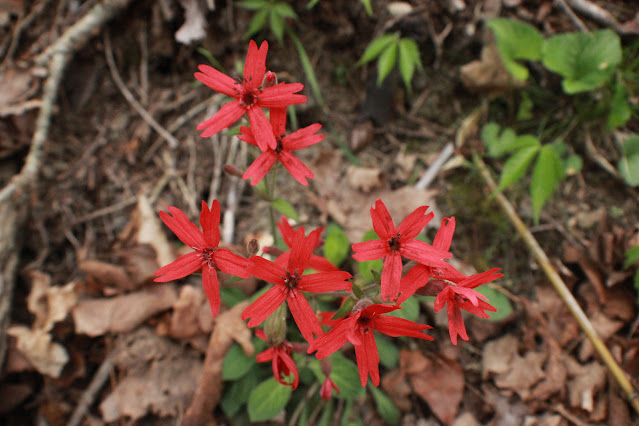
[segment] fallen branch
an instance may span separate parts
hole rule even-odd
[[[109,356],[107,356],[95,374],[88,387],[82,395],[70,419],[67,424],[67,426],[76,426],[80,425],[82,421],[96,397],[98,393],[110,376],[113,367],[113,363]]]
[[[491,193],[496,193],[495,198],[501,208],[515,228],[543,270],[562,300],[578,323],[621,388],[635,411],[639,414],[639,393],[635,390],[625,374],[595,330],[592,324],[568,288],[552,265],[546,254],[532,234],[516,212],[513,206],[502,193],[496,192],[497,186],[490,173],[489,169],[479,156],[475,154],[474,161],[486,185]]]

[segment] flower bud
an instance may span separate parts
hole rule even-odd
[[[351,311],[352,313],[356,313],[360,311],[373,304],[373,301],[366,297],[359,300],[352,309]]]
[[[278,83],[277,77],[275,73],[271,71],[267,71],[264,76],[264,78],[262,84],[262,88],[272,87]]]
[[[260,249],[260,246],[258,240],[254,238],[252,238],[248,243],[246,249],[247,247],[247,251],[250,255],[254,255],[258,253]]]
[[[234,176],[242,178],[243,174],[236,166],[228,164],[227,164],[223,166],[224,173],[225,171],[229,176]]]
[[[276,346],[284,342],[286,335],[287,328],[286,319],[286,304],[281,304],[264,322],[264,330],[267,342],[271,346]]]

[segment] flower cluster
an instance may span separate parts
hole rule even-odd
[[[352,244],[353,258],[359,262],[384,258],[379,287],[365,291],[348,281],[353,276],[314,252],[321,244],[322,227],[307,234],[303,226],[295,230],[284,216],[277,225],[288,251],[265,247],[265,252],[275,256],[275,261],[254,254],[247,258],[220,247],[220,204],[215,200],[210,207],[203,201],[200,217],[201,230],[176,207],[168,207],[169,213],[160,212],[161,219],[192,252],[159,269],[155,281],[168,282],[201,271],[203,285],[214,317],[221,307],[217,271],[245,278],[253,276],[271,285],[242,312],[242,319],[248,320],[248,327],[264,326],[255,333],[270,346],[256,357],[258,362],[272,362],[273,374],[280,383],[297,388],[300,376],[291,353],[316,353],[325,376],[319,395],[327,400],[339,388],[331,378],[331,364],[328,357],[349,343],[354,347],[362,387],[366,385],[369,375],[374,385],[380,385],[379,358],[374,331],[393,337],[404,336],[433,340],[425,331],[433,327],[387,314],[401,309],[404,302],[417,293],[436,296],[435,311],[447,306],[450,340],[457,345],[457,335],[468,341],[462,310],[483,318],[496,310],[476,288],[503,276],[496,268],[468,277],[447,262],[456,222],[454,217],[444,219],[431,245],[417,237],[434,215],[424,206],[417,208],[396,227],[390,214],[382,200],[377,200],[370,210],[372,226],[379,239]],[[265,41],[260,48],[251,40],[242,79],[235,80],[204,64],[195,77],[211,88],[236,99],[222,107],[215,115],[198,126],[204,136],[210,136],[233,124],[246,114],[250,125],[240,127],[240,139],[259,148],[261,153],[242,176],[254,185],[261,181],[276,161],[280,161],[296,180],[305,185],[314,174],[290,152],[321,142],[323,136],[317,133],[322,125],[314,124],[286,136],[286,106],[304,102],[306,98],[299,94],[302,84],[277,83],[274,74],[266,71],[265,62],[268,46]],[[332,293],[344,301],[339,313],[319,312],[317,300],[312,294]],[[286,339],[288,311],[306,343],[292,343]],[[405,259],[416,263],[402,278]],[[269,108],[268,119],[262,108]]]

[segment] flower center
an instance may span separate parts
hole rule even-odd
[[[366,317],[360,317],[357,321],[357,323],[362,333],[365,334],[370,330],[370,318]]]
[[[392,237],[388,240],[388,244],[391,251],[391,252],[395,252],[399,250],[400,246],[400,243],[401,233],[397,233],[397,235],[393,237]]]
[[[283,139],[284,135],[279,135],[281,136],[276,136],[276,147],[274,151],[276,154],[280,154],[283,149],[282,141],[282,137]]]
[[[207,247],[207,248],[203,250],[201,255],[202,257],[203,264],[207,264],[211,267],[217,269],[215,263],[213,259],[213,255],[217,248]]]
[[[243,78],[241,80],[238,76],[236,79],[236,96],[239,100],[240,106],[247,108],[249,108],[259,101],[258,94],[262,92],[259,88],[251,90],[247,88],[247,83],[250,82]]]
[[[297,286],[301,278],[298,271],[296,269],[292,275],[288,269],[286,272],[286,276],[281,277],[284,281],[285,286],[289,289],[293,289],[297,288]]]

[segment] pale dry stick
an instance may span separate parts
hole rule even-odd
[[[122,94],[129,103],[148,124],[167,142],[170,148],[175,149],[179,144],[178,140],[156,121],[135,98],[123,81],[117,69],[113,55],[110,37],[106,32],[104,36],[105,54],[106,60],[112,77],[118,88]]]
[[[422,190],[427,189],[428,187],[436,177],[441,169],[451,156],[454,152],[454,147],[452,142],[448,142],[435,160],[422,176],[419,180],[415,185],[415,188]]]
[[[67,424],[67,426],[79,426],[95,399],[98,393],[110,376],[113,367],[113,363],[108,355],[107,356],[93,377],[89,385],[82,395],[72,415]]]
[[[566,0],[567,3],[575,10],[584,15],[585,15],[601,24],[608,26],[616,27],[618,24],[615,18],[609,12],[597,5],[589,1],[585,0]]]
[[[501,208],[518,232],[533,255],[544,271],[549,280],[600,356],[623,391],[634,410],[639,414],[639,395],[604,343],[599,336],[575,298],[552,265],[546,254],[532,234],[518,215],[512,205],[503,194],[496,191],[497,186],[490,173],[489,169],[480,157],[476,154],[475,163],[479,170],[483,179],[491,193],[495,193],[495,198]]]
[[[245,181],[235,176],[230,176],[230,185],[227,198],[227,207],[224,213],[223,219],[222,236],[222,240],[226,243],[232,243],[233,239],[235,222],[235,212],[236,214],[239,198],[239,194],[241,194],[245,183]],[[242,169],[246,163],[247,151],[247,144],[241,144],[239,154],[229,158],[228,164],[237,164]],[[233,142],[240,141],[235,137]],[[231,151],[237,151],[236,147]]]
[[[134,197],[130,197],[117,203],[92,212],[86,215],[80,217],[71,222],[71,225],[75,225],[93,220],[115,212],[123,209],[129,206],[136,204],[138,198]]]
[[[563,11],[570,19],[581,31],[586,33],[590,32],[590,31],[580,18],[576,15],[569,5],[567,4],[565,0],[554,0],[555,5],[558,5]]]

